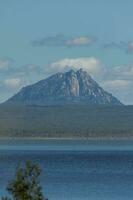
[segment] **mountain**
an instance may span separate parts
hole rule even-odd
[[[35,105],[53,105],[74,104],[80,104],[109,105],[122,105],[122,103],[116,98],[109,93],[105,91],[99,86],[97,82],[95,82],[87,72],[81,69],[77,71],[71,70],[67,72],[63,73],[57,73],[51,76],[32,85],[27,86],[23,88],[15,95],[6,102],[7,103],[14,104]]]

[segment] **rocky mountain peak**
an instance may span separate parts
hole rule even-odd
[[[87,72],[82,69],[77,70],[77,71],[73,69],[69,71],[64,73],[58,73],[51,76],[32,85],[30,85],[24,88],[18,93],[8,100],[7,103],[18,103],[26,104],[45,105],[68,104],[92,104],[117,105],[121,105],[121,102],[118,100],[111,94],[103,90],[91,77]]]

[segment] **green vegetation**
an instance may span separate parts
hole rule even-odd
[[[33,137],[56,138],[108,138],[125,137],[133,137],[133,106],[98,106],[78,105],[56,106],[18,106],[0,105],[0,137]]]
[[[31,162],[27,162],[25,166],[24,167],[20,166],[17,170],[16,174],[15,175],[15,179],[10,182],[7,188],[7,190],[9,193],[11,197],[3,197],[2,200],[47,200],[44,196],[42,190],[42,188],[39,181],[39,177],[41,173],[41,171],[38,165],[36,164],[32,164]]]

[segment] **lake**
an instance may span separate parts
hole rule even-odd
[[[129,200],[133,199],[133,141],[124,140],[122,141],[116,140],[118,141],[98,141],[76,140],[14,140],[0,140],[0,193],[1,195],[5,194],[5,188],[9,180],[13,178],[15,170],[18,164],[27,160],[31,160],[39,163],[43,171],[42,173],[41,180],[45,193],[49,200],[111,200]]]

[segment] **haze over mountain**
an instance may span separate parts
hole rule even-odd
[[[27,86],[22,88],[19,92],[7,101],[5,102],[7,103],[14,104],[35,105],[53,105],[74,104],[84,104],[105,105],[122,105],[122,103],[116,98],[111,94],[107,92],[99,86],[97,82],[93,80],[89,74],[85,71],[81,69],[77,71],[73,70],[63,73],[57,73],[51,76],[32,85]]]

